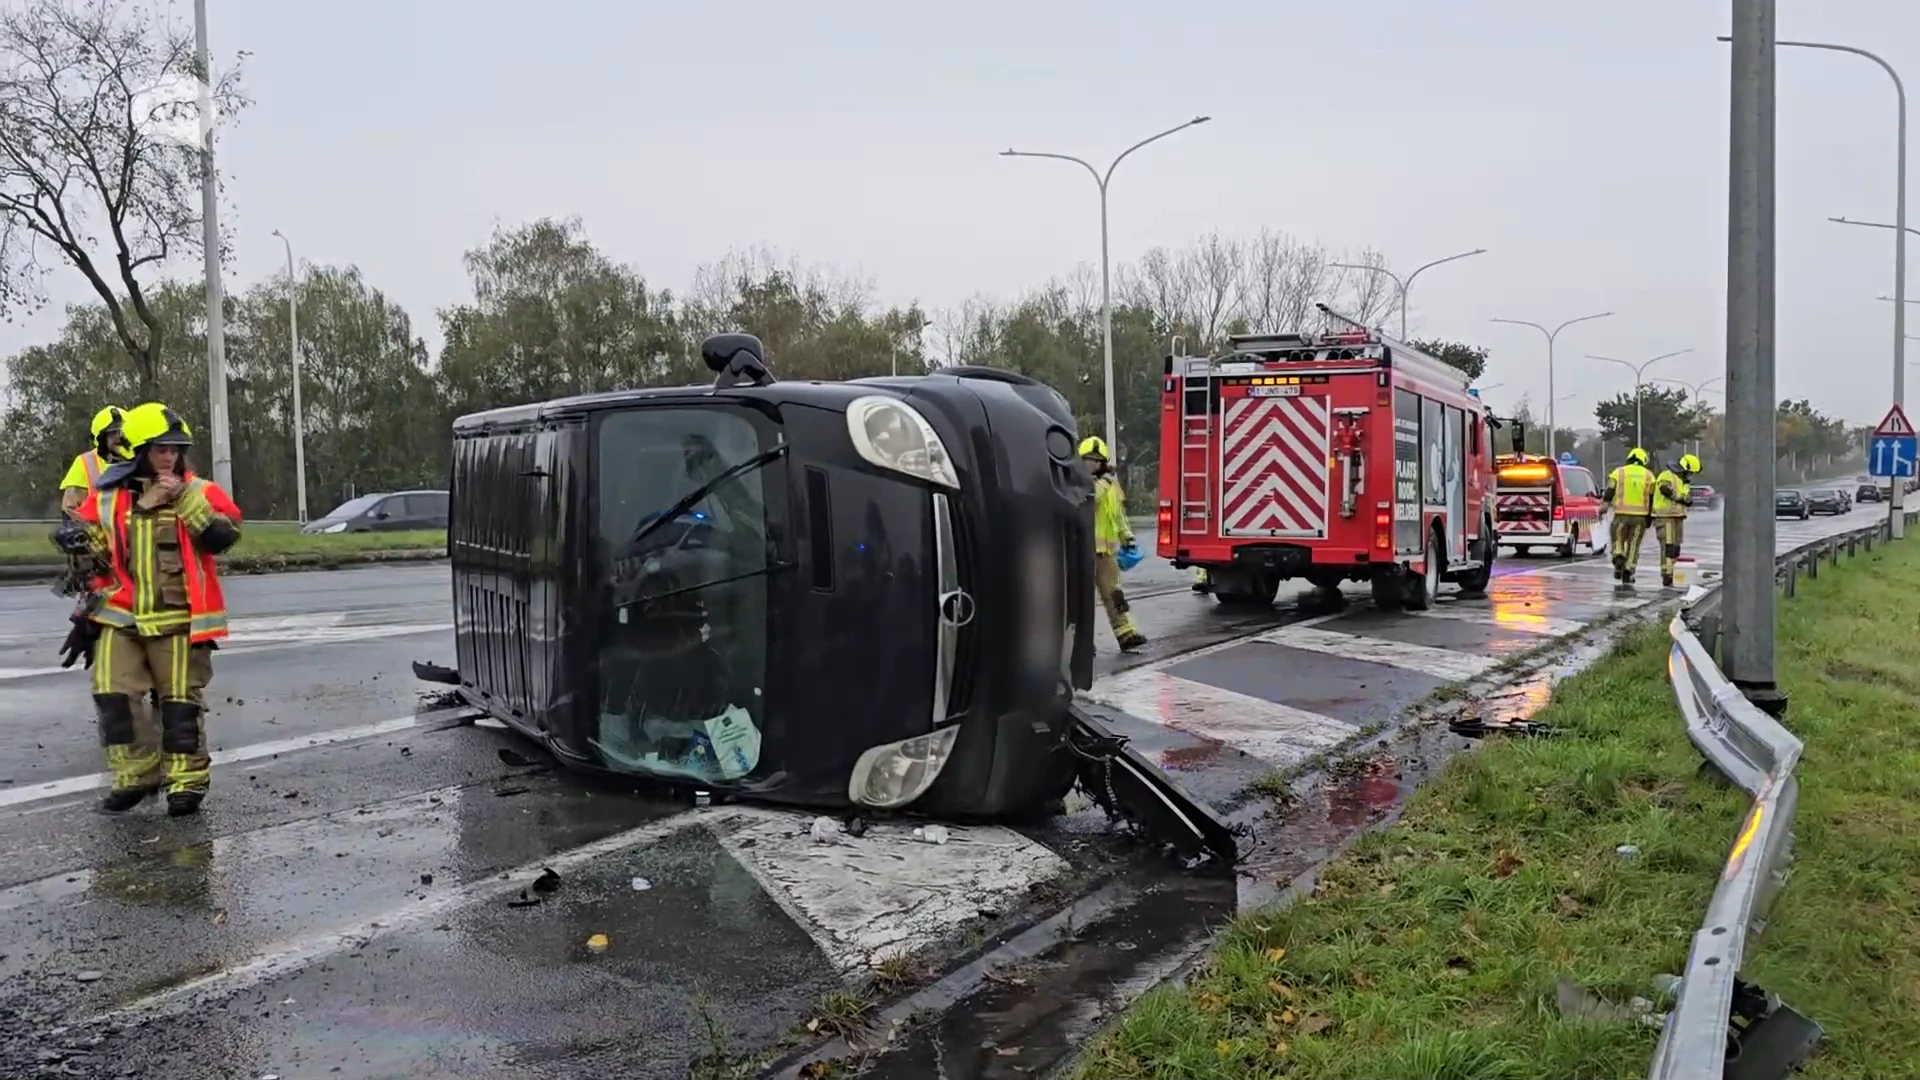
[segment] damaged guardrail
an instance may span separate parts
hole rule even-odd
[[[1752,704],[1720,671],[1714,658],[1719,634],[1720,586],[1694,588],[1670,625],[1669,677],[1692,743],[1716,770],[1753,797],[1697,933],[1648,1074],[1650,1080],[1692,1080],[1715,1076],[1751,1078],[1783,1076],[1797,1068],[1824,1035],[1819,1025],[1738,976],[1751,943],[1764,931],[1767,915],[1790,874],[1799,785],[1794,775],[1804,745],[1773,717]],[[1776,559],[1776,580],[1791,598],[1800,576],[1817,577],[1822,562],[1834,562],[1888,539],[1888,524],[1884,523],[1806,544]]]

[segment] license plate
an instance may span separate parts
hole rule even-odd
[[[1301,387],[1297,385],[1279,385],[1277,386],[1257,386],[1249,387],[1249,397],[1290,397],[1299,396]]]

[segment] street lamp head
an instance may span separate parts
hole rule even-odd
[[[1731,43],[1733,39],[1730,35],[1722,35],[1717,36],[1716,40],[1723,43]]]
[[[1009,148],[1001,152],[1000,152],[998,156],[1017,156],[1018,152],[1011,148]]]
[[[1189,123],[1193,125],[1196,125],[1208,122],[1213,118],[1208,115],[1201,115],[1194,118]]]

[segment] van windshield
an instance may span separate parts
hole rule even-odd
[[[359,516],[369,510],[385,496],[379,494],[358,496],[341,504],[323,516],[323,520],[332,520],[351,519]]]
[[[702,486],[764,454],[761,433],[747,414],[726,407],[655,407],[616,413],[603,418],[596,443],[598,503],[595,544],[611,603],[596,647],[600,704],[596,747],[610,769],[723,784],[747,778],[759,765],[768,638],[769,571],[774,565],[764,498],[774,466],[743,469],[664,522],[660,517]]]

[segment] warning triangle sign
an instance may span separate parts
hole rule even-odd
[[[1874,436],[1915,436],[1915,429],[1900,404],[1895,403],[1874,431]]]

